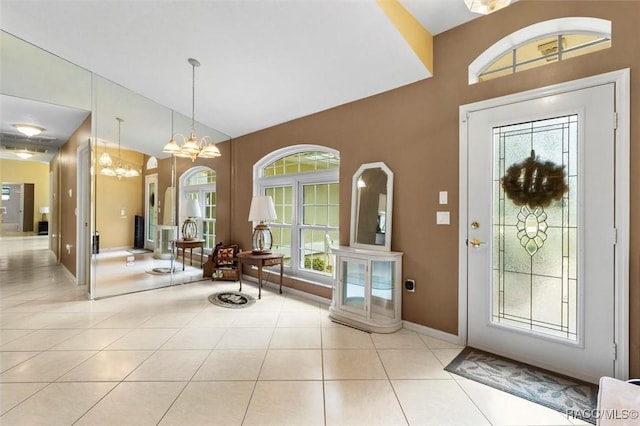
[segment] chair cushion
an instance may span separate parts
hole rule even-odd
[[[229,266],[234,265],[235,258],[234,260],[235,253],[237,249],[233,246],[223,247],[218,250],[217,258],[217,262],[218,266]]]

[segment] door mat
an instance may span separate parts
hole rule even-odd
[[[465,347],[461,353],[450,363],[445,367],[446,371],[509,393],[566,414],[575,416],[581,413],[593,413],[597,406],[598,386],[587,382],[569,377],[470,347]],[[595,424],[595,418],[586,416],[580,420]]]
[[[255,303],[256,299],[249,295],[234,291],[225,291],[221,292],[215,293],[209,296],[209,300],[212,304],[223,307],[236,309],[241,308],[245,308]]]

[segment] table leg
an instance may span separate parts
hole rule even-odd
[[[183,258],[182,267],[182,271],[186,270],[185,269],[186,255],[186,249],[184,246],[182,249]]]
[[[190,250],[190,266],[194,265],[193,264],[192,261],[193,263],[193,247],[191,247]]]
[[[280,286],[279,293],[282,294],[282,289],[283,271],[283,259],[281,259],[280,266]]]
[[[239,275],[239,285],[240,283],[239,292],[243,291],[242,290],[242,285],[243,267],[243,263],[241,259],[240,259],[238,263]]]
[[[263,268],[262,263],[261,261],[258,265],[258,269],[259,287],[259,297],[257,298],[261,299],[262,278],[262,270]]]

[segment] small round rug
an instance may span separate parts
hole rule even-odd
[[[163,275],[172,273],[171,268],[165,267],[158,267],[146,271],[144,272],[154,275]],[[176,270],[174,267],[173,272],[176,272]]]
[[[215,293],[209,296],[209,301],[215,305],[228,308],[235,308],[235,309],[247,307],[255,303],[256,299],[249,295],[245,294],[235,291],[226,291],[222,292]]]

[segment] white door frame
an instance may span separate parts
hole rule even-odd
[[[468,226],[467,182],[468,178],[468,132],[467,117],[472,112],[591,87],[609,83],[615,83],[615,105],[617,124],[615,131],[615,224],[617,231],[617,241],[615,247],[615,278],[614,307],[615,341],[617,345],[617,358],[615,362],[615,376],[620,379],[627,379],[629,374],[629,239],[630,225],[629,221],[630,183],[630,69],[616,71],[519,93],[460,106],[459,150],[459,269],[458,339],[460,344],[467,344],[468,300],[467,296],[468,278],[468,248],[466,243]]]
[[[145,187],[144,192],[145,202],[144,225],[144,248],[152,250],[155,250],[157,240],[158,212],[157,202],[158,198],[158,173],[147,175],[145,175]],[[150,216],[150,211],[151,207],[155,212],[154,216],[155,220],[155,233],[152,240],[148,239],[148,228],[151,224],[149,220]],[[154,206],[152,207],[149,206],[149,187],[150,183],[155,183]]]
[[[90,195],[91,145],[89,140],[88,142],[79,144],[77,151],[77,175],[76,236],[76,279],[77,285],[86,285],[89,283],[91,255],[89,240],[90,228],[90,214],[91,210],[90,201]]]

